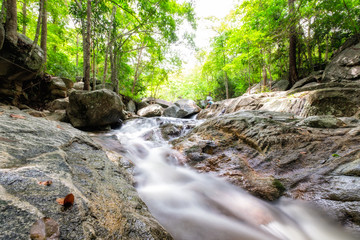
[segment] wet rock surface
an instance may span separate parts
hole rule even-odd
[[[172,239],[150,214],[134,188],[132,178],[119,162],[119,156],[109,158],[105,151],[84,133],[74,128],[69,124],[33,117],[13,107],[0,106],[0,212],[0,239],[29,239],[31,226],[37,221],[48,216],[59,224],[60,239]],[[74,205],[67,207],[62,206],[55,201],[59,198],[64,198],[69,192],[75,196]],[[38,183],[45,181],[53,181],[47,186]]]
[[[325,116],[302,118],[290,113],[284,113],[264,111],[240,111],[211,118],[207,120],[187,135],[172,142],[175,148],[181,151],[187,158],[187,164],[200,172],[209,172],[224,178],[234,184],[242,187],[254,195],[267,200],[274,200],[284,197],[311,201],[322,208],[335,219],[350,229],[360,232],[360,200],[359,196],[360,188],[359,179],[360,139],[360,125],[356,118],[340,118]]]

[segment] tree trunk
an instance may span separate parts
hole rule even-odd
[[[329,47],[329,35],[326,35],[326,44],[325,59],[326,63],[328,61]]]
[[[307,55],[310,67],[310,69],[313,69],[313,61],[312,57],[311,40],[311,36],[310,38],[311,32],[311,27],[310,29],[311,22],[311,18],[309,18],[308,21],[308,26],[309,24],[307,31],[308,29],[306,44],[307,51]]]
[[[17,1],[15,0],[7,0],[6,3],[6,8],[7,10],[6,15],[5,30],[6,34],[6,38],[11,42],[16,45],[17,43],[18,38],[17,31]]]
[[[27,23],[27,1],[25,0],[23,0],[23,6],[22,11],[23,17],[23,21],[22,34],[26,35]]]
[[[263,66],[262,74],[263,78],[263,85],[262,89],[263,88],[262,90],[264,91],[267,86],[267,72],[266,67],[264,64]]]
[[[229,87],[228,76],[226,72],[224,72],[225,74],[225,85],[226,95],[226,99],[229,99]]]
[[[40,28],[42,19],[42,15],[44,6],[44,0],[40,0],[39,5],[39,12],[37,24],[35,36],[30,52],[26,60],[27,61],[32,55],[35,48],[38,43],[38,41],[40,33]]]
[[[41,44],[40,46],[41,48],[44,52],[44,59],[45,67],[44,71],[46,71],[47,53],[47,10],[46,12],[47,6],[47,0],[43,0],[42,16],[42,20],[41,37]]]
[[[91,29],[91,0],[87,0],[87,13],[86,32],[85,44],[84,55],[84,90],[90,90],[90,56],[90,47]]]
[[[116,12],[116,6],[114,6],[112,10],[112,14],[110,24],[108,28],[109,30],[108,39],[108,43],[106,48],[104,64],[104,72],[102,84],[103,84],[103,88],[105,88],[105,84],[107,76],[108,64],[108,59],[109,51],[111,48],[113,41],[112,35],[113,29],[111,27],[111,23],[115,22],[114,21],[115,16]]]
[[[318,43],[318,50],[319,64],[323,63],[322,62],[322,58],[321,45],[321,41],[319,38]]]
[[[76,37],[76,50],[77,48],[76,53],[76,72],[79,64],[79,55],[78,51],[79,45],[79,36],[77,32]]]
[[[292,87],[298,80],[298,77],[296,61],[296,49],[297,37],[295,20],[294,5],[295,0],[288,0],[289,12],[292,19],[290,25],[289,47],[289,82]]]
[[[132,87],[132,93],[133,95],[135,91],[135,87],[138,79],[141,73],[140,66],[141,68],[141,63],[143,48],[145,44],[143,41],[142,45],[139,50],[138,55],[136,68],[134,76],[134,79]]]

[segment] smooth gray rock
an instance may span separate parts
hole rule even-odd
[[[55,220],[59,225],[61,239],[67,240],[82,239],[123,239],[127,240],[160,239],[172,239],[170,235],[166,232],[150,214],[147,208],[138,195],[134,187],[132,178],[119,161],[118,156],[110,160],[106,152],[83,132],[73,128],[70,124],[61,123],[40,118],[35,118],[18,110],[10,110],[0,107],[0,239],[30,239],[30,227],[37,221],[44,217],[49,217]],[[64,207],[58,204],[56,200],[65,197],[69,192],[75,196],[74,204],[68,207]],[[48,187],[38,183],[45,181],[53,181]],[[11,117],[10,114],[24,117],[20,118]]]
[[[325,69],[323,76],[323,81],[333,81],[350,80],[354,81],[355,80],[360,80],[360,42],[358,39],[358,43],[345,49],[334,57]]]
[[[136,105],[134,101],[132,100],[131,100],[126,104],[127,110],[128,111],[134,113],[136,112]]]
[[[56,110],[66,110],[67,106],[68,108],[69,102],[69,98],[59,98],[61,99],[56,99],[48,104],[47,107],[51,112],[54,112]]]
[[[192,100],[181,99],[177,101],[174,104],[166,109],[165,110],[163,116],[167,117],[182,118],[190,116],[195,114],[201,111],[201,108],[197,106],[195,102]]]
[[[72,125],[77,128],[99,128],[104,127],[108,125],[116,124],[120,121],[125,119],[125,116],[123,112],[124,106],[122,102],[120,97],[115,93],[109,90],[105,89],[90,91],[74,91],[70,93],[69,100],[69,104],[67,110],[67,114]]]
[[[142,117],[151,117],[160,116],[162,115],[164,110],[160,105],[156,104],[152,104],[148,106],[139,110],[138,109],[137,115],[141,116]]]

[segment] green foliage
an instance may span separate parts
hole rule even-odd
[[[289,16],[288,0],[244,0],[224,19],[216,30],[218,34],[213,38],[210,50],[206,52],[202,51],[201,72],[201,78],[197,72],[190,79],[197,78],[200,85],[205,76],[215,82],[209,91],[215,92],[219,99],[225,98],[224,73],[225,71],[229,79],[230,97],[235,97],[243,94],[248,87],[263,80],[263,69],[266,69],[267,81],[288,78],[289,34],[288,29],[295,24],[297,31],[297,65],[300,79],[321,66],[328,61],[332,53],[341,46],[348,37],[360,31],[360,0],[354,0],[295,0],[295,13]],[[206,91],[204,91],[203,99],[206,95]]]

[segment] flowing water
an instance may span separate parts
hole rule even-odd
[[[200,174],[183,164],[183,156],[174,150],[162,136],[160,128],[165,125],[185,126],[179,130],[178,134],[186,134],[191,128],[197,124],[196,120],[183,120],[167,118],[148,118],[129,121],[120,129],[113,132],[123,148],[124,156],[135,165],[135,176],[137,183],[137,189],[141,197],[147,205],[152,213],[164,227],[176,240],[235,240],[239,239],[246,240],[254,239],[271,240],[339,240],[354,239],[336,226],[330,223],[314,209],[301,203],[292,201],[282,201],[274,205],[268,203],[252,196],[243,190],[209,174]]]

